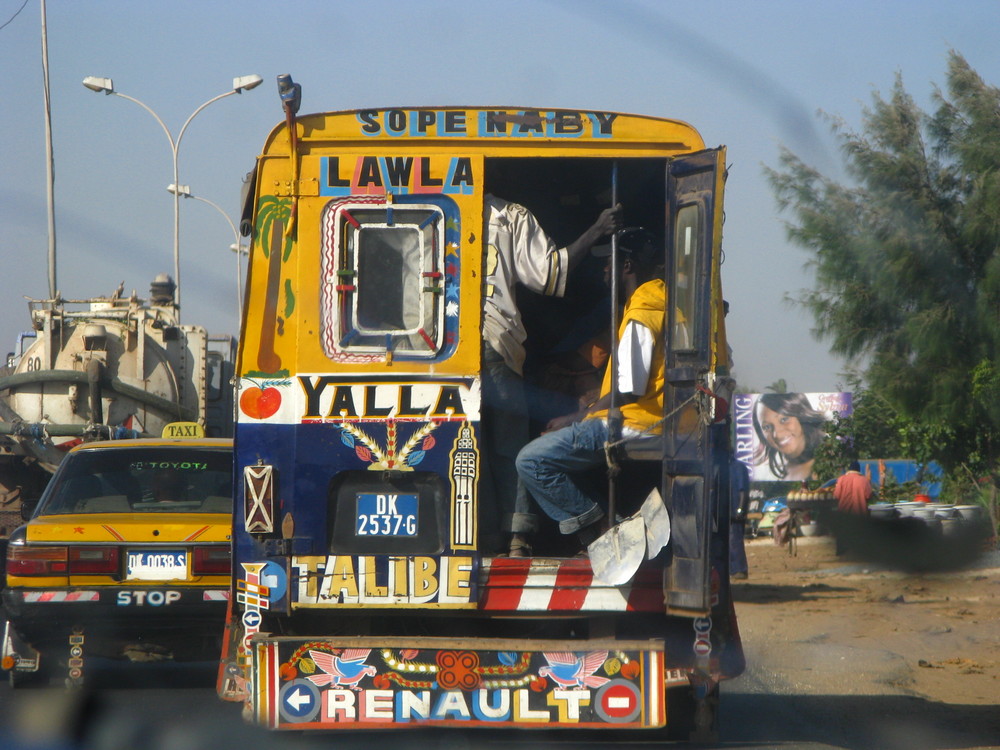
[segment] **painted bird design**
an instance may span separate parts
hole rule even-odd
[[[356,686],[364,676],[371,676],[376,674],[376,667],[364,663],[372,649],[346,649],[339,655],[310,650],[309,655],[318,668],[322,670],[323,674],[311,675],[307,678],[317,686],[332,686],[347,687],[357,690]]]
[[[594,675],[594,672],[603,665],[608,655],[607,651],[602,652],[591,652],[581,655],[568,652],[544,652],[543,655],[550,665],[539,668],[539,677],[548,677],[561,686],[575,689],[594,688],[609,682],[610,679]]]

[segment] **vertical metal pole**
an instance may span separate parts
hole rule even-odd
[[[611,343],[609,365],[611,370],[608,417],[608,443],[614,443],[621,437],[622,420],[617,403],[618,367],[617,347],[618,339],[618,309],[619,287],[618,238],[616,232],[611,235],[611,275],[610,279],[611,299],[610,323],[611,327]],[[617,486],[615,474],[609,467],[608,476],[608,524],[613,527],[615,523]],[[611,207],[618,205],[618,185],[619,163],[615,159],[612,163],[611,184]]]
[[[236,335],[239,336],[242,317],[241,258],[241,238],[238,230],[235,224],[226,212],[221,206],[210,200],[193,194],[190,194],[186,196],[201,202],[205,203],[209,205],[222,215],[224,219],[228,222],[235,239],[234,249],[237,255],[236,272],[237,312],[237,316]]]
[[[43,84],[45,123],[45,133],[47,172],[48,232],[48,255],[49,295],[50,299],[55,299],[57,291],[56,260],[56,234],[54,210],[54,165],[51,120],[51,110],[48,59],[46,10],[45,0],[41,0],[41,36],[43,71]]]
[[[240,93],[237,88],[209,99],[194,110],[182,126],[175,140],[160,119],[160,123],[167,134],[171,146],[173,166],[173,184],[179,188],[179,151],[181,142],[188,127],[196,116],[209,105],[223,98]],[[181,308],[181,282],[179,236],[179,227],[180,223],[179,210],[180,196],[175,189],[174,196],[174,236],[173,245],[174,259],[176,322],[180,324]],[[149,110],[159,121],[159,117]]]
[[[179,142],[175,142],[171,139],[173,174],[173,183],[175,187],[173,198],[173,248],[175,293],[174,300],[176,315],[176,323],[180,325],[181,315],[181,291],[179,241],[179,181],[178,152]]]

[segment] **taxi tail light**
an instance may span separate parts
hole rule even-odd
[[[22,544],[11,544],[7,549],[6,571],[9,576],[64,576],[68,574],[68,549],[64,546],[30,546]]]
[[[207,575],[229,575],[231,571],[231,553],[229,547],[195,547],[192,565],[192,572],[194,576]]]
[[[69,566],[71,575],[114,575],[118,573],[120,568],[120,556],[118,547],[78,547],[69,549]]]

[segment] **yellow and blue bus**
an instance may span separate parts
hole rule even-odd
[[[731,453],[723,393],[728,377],[720,272],[725,149],[707,149],[696,129],[680,121],[608,112],[505,107],[371,109],[298,115],[298,87],[286,77],[279,79],[285,118],[269,135],[246,187],[244,227],[253,237],[238,358],[233,593],[218,691],[226,699],[245,702],[254,722],[279,730],[328,730],[427,726],[626,729],[676,736],[711,732],[720,681],[742,672],[743,658],[728,584],[728,469]],[[617,517],[635,521],[647,509],[661,519],[657,545],[615,526],[604,535],[617,575],[603,575],[589,557],[566,549],[556,529],[542,527],[527,558],[496,554],[497,511],[482,478],[489,434],[483,429],[483,308],[492,257],[485,239],[484,202],[491,193],[528,208],[556,243],[568,243],[614,202],[622,204],[624,224],[643,227],[655,237],[667,294],[664,417],[650,435],[615,441],[611,471],[601,472]],[[562,356],[612,328],[621,305],[610,301],[600,258],[589,257],[574,270],[561,298],[518,289],[517,304],[527,332],[523,378],[533,433],[580,397]],[[641,545],[623,574],[620,544]]]

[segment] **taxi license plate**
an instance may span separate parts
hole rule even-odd
[[[133,550],[128,552],[126,580],[174,580],[187,578],[187,554],[185,550]]]
[[[390,494],[360,493],[357,496],[357,511],[356,536],[395,537],[415,537],[418,532],[417,516],[418,496],[411,494]]]

